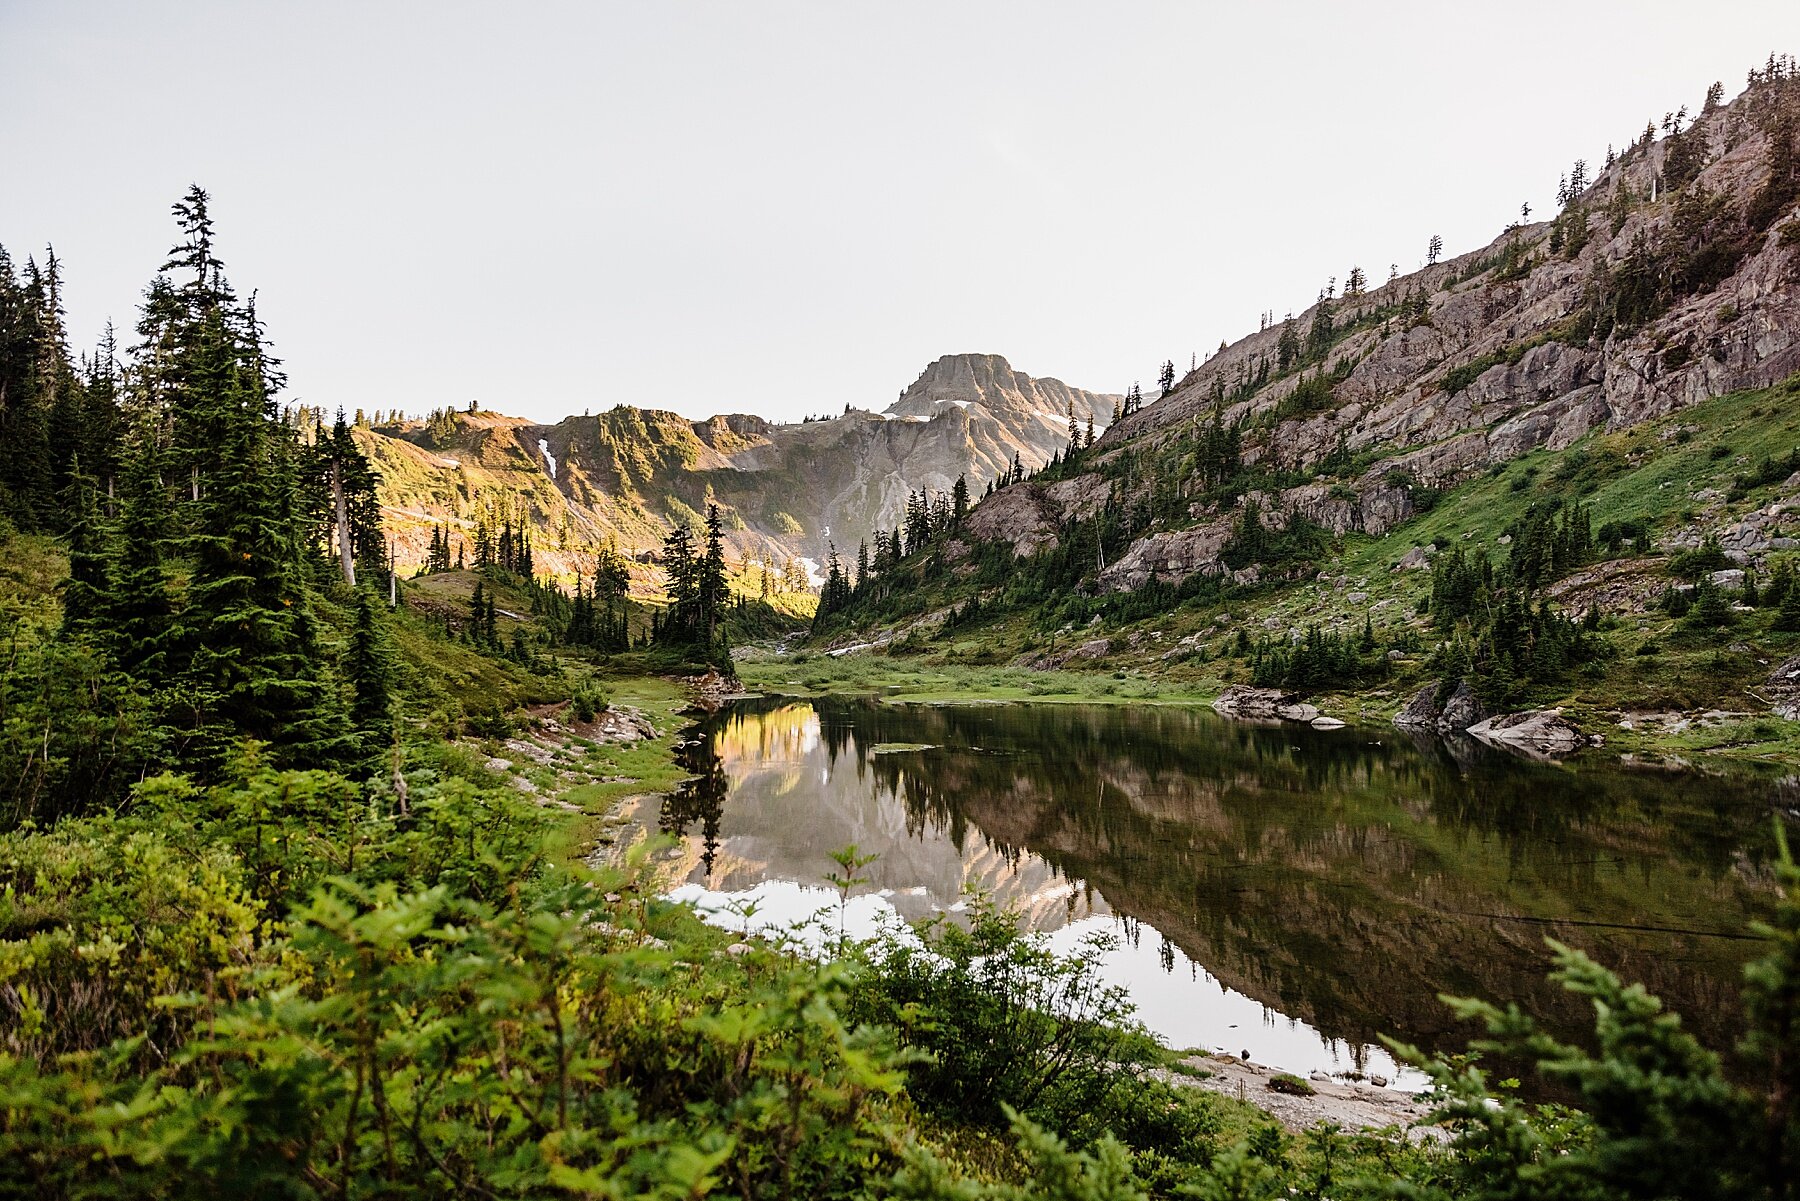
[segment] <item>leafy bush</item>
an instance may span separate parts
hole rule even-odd
[[[1133,1147],[1147,1147],[1188,1163],[1204,1163],[1217,1121],[1205,1099],[1182,1096],[1148,1074],[1161,1055],[1158,1046],[1137,1022],[1123,988],[1104,983],[1098,960],[1113,943],[1111,935],[1092,935],[1070,956],[1053,953],[1042,936],[1022,933],[1019,915],[980,895],[970,902],[967,928],[941,916],[916,928],[916,939],[893,931],[855,950],[859,967],[848,1013],[849,1018],[897,1029],[902,1046],[922,1054],[908,1069],[908,1092],[914,1102],[947,1118],[979,1125],[998,1125],[1015,1111],[1087,1147],[1111,1130]]]
[[[606,711],[610,705],[610,698],[604,689],[595,681],[589,680],[576,687],[571,698],[571,710],[576,720],[583,723],[592,722],[600,712]]]

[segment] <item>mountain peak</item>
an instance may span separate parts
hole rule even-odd
[[[1014,369],[1002,354],[962,353],[943,356],[932,362],[886,411],[891,415],[930,417],[950,403],[966,408],[978,404],[992,413],[1036,413],[1065,418],[1071,406],[1078,421],[1091,417],[1099,424],[1109,421],[1115,396],[1073,388],[1054,378],[1035,378]]]

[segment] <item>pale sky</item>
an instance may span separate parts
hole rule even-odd
[[[544,420],[623,402],[701,416],[734,410],[779,418],[889,404],[931,359],[957,351],[1002,353],[1020,370],[1110,392],[1256,329],[1259,312],[1302,310],[1331,276],[1417,267],[1434,232],[1452,255],[1488,242],[1528,202],[1547,215],[1559,174],[1578,156],[1594,162],[1719,79],[1731,97],[1770,51],[1800,52],[1800,5],[1784,0],[1609,4],[1278,3],[696,2],[524,4],[0,1],[0,240],[19,262],[52,242],[65,264],[72,337],[88,347],[110,315],[124,331],[174,234],[167,208],[193,180],[211,190],[227,272],[242,293],[253,288],[297,400],[333,409],[481,405]]]

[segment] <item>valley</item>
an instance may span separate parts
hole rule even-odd
[[[808,336],[788,269],[817,250],[877,300],[829,295],[897,347],[906,295],[929,297],[924,330],[1047,296],[1142,337],[1144,276],[1078,280],[1075,265],[1112,252],[1054,215],[1111,192],[1095,172],[1042,169],[1026,136],[957,94],[948,129],[910,132],[1033,181],[1025,202],[976,170],[928,187],[856,102],[879,54],[745,56],[714,15],[687,28],[651,88],[612,98],[583,131],[504,120],[504,152],[477,173],[507,186],[506,269],[538,257],[579,285],[516,290],[472,242],[462,307],[503,295],[532,328],[582,328],[560,418],[534,393],[405,406],[294,395],[258,292],[227,275],[223,207],[197,183],[172,204],[173,243],[140,291],[131,331],[73,350],[62,260],[0,254],[0,1201],[169,1198],[858,1201],[1516,1201],[1792,1201],[1800,1182],[1800,193],[1800,65],[1781,55],[1563,173],[1555,209],[1459,254],[1433,233],[1419,267],[1327,272],[1315,302],[1187,362],[1145,352],[1152,391],[1091,392],[986,353],[943,353],[887,404],[793,369],[690,382],[636,323],[660,313],[688,350],[735,328]],[[698,187],[664,174],[681,137],[602,155],[606,185],[513,188],[510,171],[573,165],[606,129],[694,103],[693,131],[731,130]],[[886,278],[840,237],[845,178],[865,156],[880,164],[878,235],[901,249]],[[744,182],[802,118],[842,105],[847,123],[763,191]],[[902,221],[917,209],[985,232],[974,259],[934,271]],[[736,206],[760,213],[754,287],[714,269]],[[1060,258],[1006,280],[984,252],[1039,221]],[[426,308],[435,206],[459,198],[427,172],[407,285]],[[619,61],[555,73],[519,45],[559,105],[623,74]],[[810,92],[775,119],[732,124],[770,69]],[[511,311],[433,379],[483,378]],[[680,227],[629,285],[637,236],[668,209]],[[823,410],[795,420],[735,411],[788,390]],[[385,157],[415,145],[371,108]],[[1096,43],[1087,105],[1115,86]],[[587,41],[609,48],[625,14],[608,10]],[[754,83],[697,69],[754,58]],[[1183,212],[1210,246],[1240,237]],[[454,120],[459,164],[479,121]],[[595,292],[616,324],[587,329]]]

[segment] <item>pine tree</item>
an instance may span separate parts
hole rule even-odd
[[[950,522],[953,527],[960,527],[969,509],[969,491],[965,476],[960,473],[952,488]]]
[[[706,521],[706,536],[705,553],[699,565],[698,596],[701,629],[705,637],[705,644],[710,647],[718,640],[718,628],[723,610],[729,599],[723,545],[722,522],[717,504],[709,504]]]
[[[1776,631],[1791,633],[1800,633],[1800,585],[1790,585],[1783,594],[1773,626]]]
[[[0,511],[24,529],[45,528],[53,518],[54,508],[48,414],[41,391],[43,381],[44,337],[42,278],[32,264],[25,287],[17,282],[11,259],[0,249],[0,448]]]
[[[676,524],[664,538],[663,563],[667,577],[669,606],[660,626],[662,640],[669,643],[686,644],[694,641],[699,630],[699,564],[695,557],[691,533],[685,525]]]
[[[1290,318],[1283,325],[1277,344],[1277,366],[1279,371],[1286,372],[1299,360],[1301,349],[1299,339],[1293,322]]]
[[[382,609],[369,587],[358,588],[356,599],[356,620],[348,652],[347,674],[354,692],[350,716],[363,756],[370,759],[381,755],[392,742],[394,735],[393,696],[395,681],[394,659]]]
[[[1443,249],[1443,241],[1440,235],[1434,234],[1429,241],[1428,250],[1427,265],[1435,265],[1438,261]]]
[[[105,623],[115,661],[152,693],[166,686],[182,666],[171,659],[178,649],[174,637],[174,611],[165,565],[165,549],[172,532],[172,512],[161,470],[162,457],[153,432],[144,429],[127,459],[122,484],[120,531],[111,587],[105,599]]]
[[[183,236],[164,268],[190,274],[177,285],[164,279],[152,286],[141,325],[150,335],[138,361],[144,400],[167,418],[173,434],[171,455],[188,482],[175,543],[187,565],[186,602],[175,615],[171,636],[182,644],[190,717],[185,724],[189,760],[204,769],[221,761],[230,742],[244,736],[270,744],[277,763],[326,767],[348,747],[334,695],[324,684],[314,622],[298,554],[297,482],[292,430],[278,421],[273,398],[283,379],[265,350],[253,306],[237,305],[213,249],[206,193],[196,187],[174,208]]]
[[[78,457],[73,465],[74,475],[64,492],[65,504],[69,517],[67,541],[71,573],[63,585],[63,630],[65,634],[88,634],[105,614],[106,599],[112,592],[108,539],[99,514],[93,481],[81,473]]]

